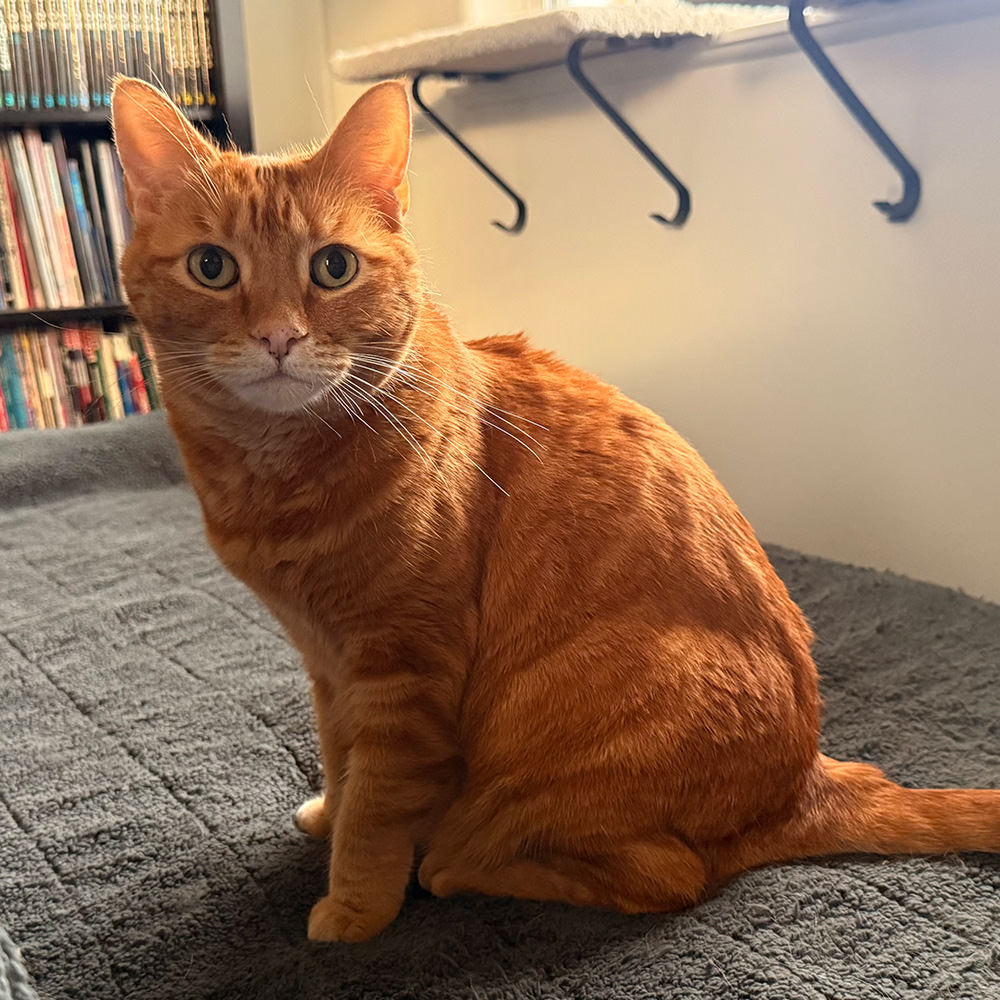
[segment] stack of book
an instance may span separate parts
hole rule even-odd
[[[50,309],[120,303],[122,297],[118,282],[117,264],[131,231],[125,200],[121,168],[110,141],[79,141],[70,156],[59,129],[51,129],[45,141],[36,129],[6,130],[0,143],[0,310]]]
[[[94,326],[43,331],[36,328],[0,332],[0,431],[33,428],[60,428],[108,420],[116,420],[135,413],[145,413],[160,407],[153,356],[146,336],[135,324],[128,324],[119,332],[108,332]]]
[[[207,0],[0,0],[0,83],[3,105],[7,110],[84,110],[110,107],[111,82],[117,74],[136,76],[157,84],[185,108],[215,105],[210,78],[213,63]]]

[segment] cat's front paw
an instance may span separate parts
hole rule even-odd
[[[301,805],[295,814],[294,820],[297,827],[308,836],[318,839],[324,839],[329,837],[331,833],[331,823],[325,808],[325,796],[318,796],[307,801]]]
[[[364,910],[357,910],[329,895],[320,899],[314,906],[310,914],[308,926],[308,939],[313,941],[357,943],[370,940],[383,930],[395,918],[399,907],[392,911]]]

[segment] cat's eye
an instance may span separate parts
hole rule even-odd
[[[230,286],[236,282],[239,276],[238,266],[232,255],[222,248],[211,245],[201,245],[190,251],[187,262],[189,273],[200,284],[213,289],[222,289]]]
[[[329,245],[313,255],[310,265],[310,271],[313,282],[322,287],[332,289],[342,287],[347,284],[356,276],[359,266],[358,258],[348,247],[341,245]]]

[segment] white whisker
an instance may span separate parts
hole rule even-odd
[[[433,431],[443,440],[449,443],[506,496],[511,495],[465,451],[439,429],[429,422],[419,413],[383,387],[377,387],[353,374],[349,374],[348,380],[358,381],[378,391],[403,407]]]

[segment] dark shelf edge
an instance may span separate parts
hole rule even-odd
[[[80,125],[100,125],[110,122],[111,108],[73,112],[59,109],[27,110],[0,110],[0,127],[62,126],[69,127]],[[208,123],[223,118],[219,108],[205,107],[188,110],[182,109],[190,121]]]
[[[101,304],[101,305],[25,310],[0,311],[0,330],[22,327],[39,327],[58,326],[65,322],[84,320],[94,321],[111,318],[125,318],[131,315],[129,307],[124,303]]]

